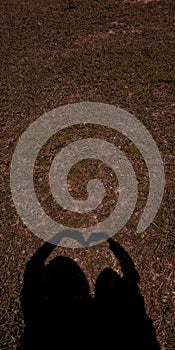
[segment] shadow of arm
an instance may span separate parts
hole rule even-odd
[[[121,269],[123,273],[125,279],[133,283],[139,283],[140,279],[140,277],[130,256],[129,255],[120,244],[115,241],[111,238],[107,240],[109,244],[111,250],[119,261]]]
[[[53,244],[49,242],[46,242],[38,249],[27,263],[26,266],[25,274],[24,278],[25,282],[25,286],[27,286],[32,283],[40,283],[43,277],[45,269],[45,264],[44,264],[46,260],[52,252],[56,246]]]

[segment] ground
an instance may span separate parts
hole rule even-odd
[[[145,204],[145,197],[148,191],[148,175],[144,161],[136,148],[121,135],[117,135],[117,143],[126,153],[129,159],[133,162],[139,183],[139,198],[136,209],[128,224],[113,237],[125,248],[133,260],[141,278],[139,286],[144,299],[147,313],[153,321],[159,343],[162,350],[174,350],[173,317],[173,256],[174,246],[173,223],[174,191],[173,187],[174,167],[173,163],[175,104],[175,5],[174,0],[141,1],[123,0],[83,1],[29,0],[25,1],[1,0],[0,8],[1,36],[1,138],[2,151],[1,162],[1,201],[2,207],[1,230],[2,242],[1,257],[2,299],[1,310],[2,328],[1,349],[17,349],[20,337],[23,331],[23,317],[19,299],[26,263],[37,249],[42,245],[43,241],[35,236],[22,222],[15,209],[10,190],[10,164],[14,150],[20,135],[33,121],[44,113],[62,105],[83,101],[103,102],[115,105],[128,111],[137,117],[147,128],[158,145],[165,167],[166,184],[162,203],[157,215],[148,229],[141,234],[137,234],[135,228],[141,211]],[[116,262],[106,242],[89,248],[77,249],[57,247],[54,254],[67,255],[73,258],[85,273],[93,295],[94,284],[99,272],[108,266],[118,270]],[[42,159],[50,150],[48,144],[38,161],[37,171],[44,171]],[[108,132],[105,136],[105,130],[99,129],[98,133],[110,140],[116,136]],[[64,137],[75,139],[75,132],[68,130]],[[46,191],[38,190],[38,198],[43,199]],[[52,140],[53,149],[57,140]],[[38,180],[36,171],[36,185]]]

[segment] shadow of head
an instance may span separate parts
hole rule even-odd
[[[78,265],[71,258],[60,256],[58,256],[51,261],[45,268],[44,285],[45,293],[47,296],[55,306],[59,305],[60,308],[64,307],[65,308],[70,307],[70,304],[77,307],[81,301],[89,295],[89,286],[86,278],[84,274]]]

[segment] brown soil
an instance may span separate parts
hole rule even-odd
[[[19,299],[26,263],[43,242],[32,233],[22,222],[15,209],[11,195],[9,175],[11,159],[19,137],[30,124],[45,112],[69,103],[84,101],[104,102],[124,108],[137,117],[148,128],[159,148],[165,165],[166,186],[162,204],[155,219],[148,229],[140,235],[135,232],[136,223],[145,204],[145,197],[148,191],[148,174],[143,160],[135,148],[122,135],[118,135],[117,144],[121,146],[133,163],[139,182],[139,198],[135,212],[125,228],[113,236],[126,250],[132,258],[141,278],[139,286],[145,301],[146,312],[153,321],[159,343],[162,350],[174,350],[173,303],[173,263],[174,241],[173,227],[174,189],[173,183],[174,173],[173,154],[174,150],[175,66],[175,0],[139,1],[106,0],[100,1],[74,0],[71,7],[68,1],[44,0],[33,1],[1,0],[0,8],[1,18],[1,88],[1,143],[2,147],[1,166],[1,199],[2,209],[1,228],[2,246],[1,259],[2,299],[1,310],[2,326],[1,349],[17,349],[23,330],[23,317]],[[107,266],[118,270],[118,266],[106,242],[92,247],[72,250],[67,248],[57,247],[53,255],[68,255],[77,262],[87,277],[92,293],[97,276]],[[37,174],[44,171],[44,163],[39,159],[36,171],[36,187],[37,185]],[[41,201],[45,198],[45,188],[38,195]],[[109,132],[106,136],[109,141],[115,136]],[[67,135],[73,139],[75,134],[71,132]],[[49,149],[47,146],[44,151],[46,155]],[[102,168],[102,174],[109,171]],[[103,137],[104,130],[99,130]],[[88,128],[82,132],[89,132]]]

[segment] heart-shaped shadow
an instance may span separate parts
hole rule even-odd
[[[106,232],[95,232],[91,233],[91,234],[87,240],[85,240],[81,231],[77,230],[76,230],[67,229],[60,232],[59,233],[49,240],[49,243],[56,245],[60,245],[72,248],[77,247],[87,247],[98,244],[110,238],[109,237]]]

